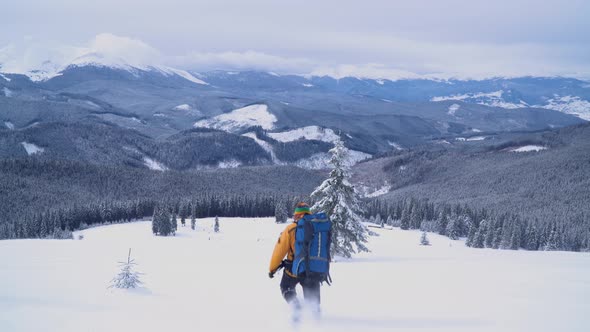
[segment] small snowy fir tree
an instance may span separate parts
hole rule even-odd
[[[340,140],[337,140],[334,148],[330,150],[331,156],[330,163],[332,167],[329,177],[311,194],[311,198],[315,203],[311,209],[315,212],[325,212],[330,218],[333,224],[332,229],[332,236],[331,251],[333,255],[341,255],[345,257],[350,257],[357,252],[368,252],[366,245],[368,238],[371,234],[367,227],[362,223],[363,210],[361,206],[360,196],[353,186],[348,181],[349,176],[348,169],[345,163],[348,155],[348,151]]]
[[[420,241],[420,245],[427,246],[431,245],[430,244],[429,240],[427,236],[427,233],[424,231],[421,236]]]
[[[139,278],[140,273],[133,270],[136,265],[137,265],[134,260],[130,258],[131,252],[131,247],[128,254],[128,258],[126,262],[119,262],[119,266],[121,267],[121,271],[112,279],[111,284],[109,288],[116,288],[123,289],[136,288],[142,284]]]
[[[219,219],[216,215],[215,219],[214,228],[214,232],[217,233],[219,232]]]
[[[194,230],[195,230],[196,226],[196,220],[194,216],[195,215],[191,216],[191,229]]]

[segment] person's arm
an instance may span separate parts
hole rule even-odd
[[[290,241],[289,227],[287,227],[281,234],[274,248],[270,263],[269,270],[270,273],[274,273],[279,267],[283,259],[287,254],[289,250],[290,246]]]

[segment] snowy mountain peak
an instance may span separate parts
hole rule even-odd
[[[99,34],[85,46],[58,46],[36,41],[27,41],[23,44],[12,44],[0,49],[0,72],[8,74],[22,74],[37,82],[50,80],[55,77],[63,75],[66,70],[90,66],[95,67],[127,71],[136,76],[142,72],[155,72],[168,77],[176,76],[197,84],[208,84],[186,71],[161,65],[162,58],[159,52],[141,41],[129,38],[116,36],[111,34]]]

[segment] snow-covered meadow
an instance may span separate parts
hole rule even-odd
[[[254,219],[220,218],[221,233],[213,233],[213,219],[198,219],[196,232],[180,225],[176,237],[156,237],[152,235],[150,221],[105,226],[76,232],[76,240],[20,240],[0,241],[0,330],[4,332],[21,331],[266,331],[296,330],[305,331],[589,331],[590,323],[587,315],[590,304],[590,253],[508,251],[467,248],[460,242],[429,233],[431,246],[419,246],[420,232],[371,228],[381,235],[370,239],[372,253],[362,254],[350,260],[339,260],[332,265],[333,286],[322,287],[322,319],[316,321],[307,316],[299,326],[290,325],[289,311],[279,292],[280,273],[273,279],[268,279],[267,272],[270,255],[278,235],[285,225],[275,224],[271,218]],[[108,290],[109,282],[118,272],[117,262],[126,260],[129,247],[141,273],[144,288],[132,290]]]

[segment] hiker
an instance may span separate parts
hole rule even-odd
[[[292,269],[295,253],[295,236],[297,228],[297,222],[306,215],[311,215],[310,208],[306,203],[301,202],[296,205],[294,213],[294,222],[288,225],[281,234],[274,248],[270,263],[270,268],[269,277],[273,278],[275,273],[282,267],[285,267],[280,285],[282,295],[286,301],[296,309],[300,309],[295,288],[298,283],[302,285],[305,300],[312,306],[312,310],[319,313],[320,297],[320,280],[316,278],[306,278],[304,273],[298,276],[294,275]],[[286,255],[287,260],[283,260]]]

